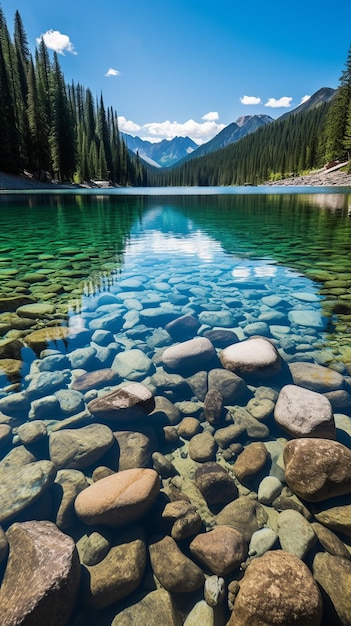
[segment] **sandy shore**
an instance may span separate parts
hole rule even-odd
[[[270,186],[326,186],[331,187],[340,186],[351,187],[351,175],[339,170],[333,171],[322,169],[305,176],[300,176],[289,178],[274,182],[268,182],[263,184]],[[55,189],[62,188],[66,189],[82,188],[86,185],[67,184],[63,184],[38,181],[31,177],[24,174],[19,176],[7,173],[0,172],[0,190],[6,190]]]

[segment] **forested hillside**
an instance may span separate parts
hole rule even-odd
[[[39,179],[49,176],[60,181],[82,182],[91,179],[108,179],[120,185],[145,185],[145,171],[139,159],[130,156],[120,135],[118,127],[117,114],[112,108],[105,109],[102,94],[96,103],[90,90],[78,85],[66,85],[56,52],[51,59],[42,39],[32,59],[26,35],[18,10],[15,15],[13,40],[10,35],[3,13],[0,9],[0,170],[15,173],[25,169],[31,172]]]
[[[204,156],[188,160],[180,165],[166,170],[150,170],[148,174],[149,185],[185,185],[233,185],[258,184],[271,180],[278,180],[288,176],[300,175],[315,168],[321,168],[328,162],[335,159],[348,160],[351,152],[351,46],[345,68],[342,74],[339,87],[330,102],[321,104],[312,109],[287,116],[263,127],[233,144]]]

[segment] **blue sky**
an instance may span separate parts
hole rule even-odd
[[[37,38],[46,33],[48,45],[60,52],[60,62],[67,82],[73,80],[91,89],[94,95],[103,94],[105,105],[111,106],[118,111],[121,130],[154,141],[179,135],[192,137],[197,143],[203,143],[241,115],[267,114],[274,118],[299,105],[302,99],[323,87],[337,87],[351,41],[351,1],[339,0],[337,7],[322,0],[296,0],[292,3],[224,0],[122,0],[0,0],[11,35],[15,10],[19,10],[32,52]]]

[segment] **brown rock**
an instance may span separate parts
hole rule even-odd
[[[285,467],[286,482],[292,490],[300,497],[310,502],[319,502],[329,498],[351,493],[351,451],[340,443],[326,439],[301,438],[290,441],[285,445],[283,456]]]
[[[0,372],[4,373],[8,378],[10,382],[18,382],[21,378],[21,371],[23,362],[16,359],[8,358],[6,359],[0,359]]]
[[[120,431],[114,432],[114,436],[118,444],[119,450],[119,456],[118,467],[119,471],[122,471],[130,469],[151,466],[151,457],[153,452],[157,446],[156,440],[153,431],[150,429],[143,432],[135,431]]]
[[[49,440],[50,457],[52,461],[58,469],[82,469],[96,462],[113,445],[114,441],[113,433],[109,427],[101,424],[92,424],[78,429],[66,429],[52,433]]]
[[[318,522],[337,532],[339,532],[350,538],[351,538],[351,502],[334,504],[333,499],[313,507],[313,513]]]
[[[178,426],[178,435],[185,439],[190,440],[194,436],[202,431],[201,425],[198,419],[194,417],[184,417]]]
[[[206,395],[204,403],[204,411],[206,419],[210,424],[218,424],[222,421],[223,415],[223,399],[219,391],[215,389],[210,389]]]
[[[207,462],[195,470],[195,484],[206,501],[210,504],[227,504],[237,498],[238,494],[238,490],[234,481],[225,468],[218,463],[214,462]]]
[[[247,556],[247,545],[241,533],[233,528],[224,526],[218,526],[209,532],[198,534],[193,540],[190,545],[190,550],[193,555],[211,570],[217,576],[225,576],[237,569]]]
[[[202,524],[202,520],[195,507],[189,503],[182,500],[168,503],[165,507],[162,514],[162,519],[169,520],[174,523],[171,530],[172,537],[177,541],[187,538],[194,535],[201,530]]]
[[[71,386],[72,389],[77,390],[83,392],[93,389],[99,389],[109,385],[116,385],[121,379],[117,372],[111,368],[104,368],[102,369],[85,373],[77,377],[73,382]]]
[[[111,625],[112,626],[137,626],[137,624],[151,626],[159,626],[163,625],[182,626],[183,622],[181,615],[171,594],[163,589],[158,589],[149,593],[138,601],[117,614]]]
[[[140,468],[122,471],[97,481],[78,495],[75,502],[75,510],[80,520],[89,525],[104,524],[114,527],[119,527],[138,520],[147,512],[154,502],[158,494],[160,486],[157,472],[152,469],[145,469]]]
[[[209,390],[213,389],[219,392],[222,397],[224,405],[234,405],[241,397],[247,393],[247,385],[241,377],[227,369],[217,368],[213,368],[208,375],[208,386]]]
[[[124,598],[134,592],[139,585],[146,566],[146,549],[142,534],[138,529],[131,529],[120,534],[118,538],[118,544],[111,547],[105,558],[95,565],[82,567],[82,594],[84,603],[88,606],[97,609],[106,607]]]
[[[200,463],[212,460],[215,456],[217,445],[212,435],[209,432],[205,431],[196,435],[190,440],[189,447],[189,455],[191,459]]]
[[[318,587],[306,565],[298,558],[282,551],[268,551],[264,555],[253,560],[246,570],[244,578],[240,583],[240,589],[236,598],[228,626],[259,626],[271,624],[285,626],[319,626],[322,618],[322,601]]]
[[[36,354],[40,354],[41,351],[49,347],[51,343],[53,348],[57,342],[63,341],[67,341],[70,333],[69,328],[58,326],[53,327],[46,327],[32,332],[25,336],[25,342]]]
[[[267,521],[268,516],[262,505],[255,500],[245,496],[242,496],[225,506],[222,510],[216,517],[217,525],[221,525],[230,526],[237,529],[243,536],[247,543],[249,543],[253,533],[262,528],[263,528]]]
[[[326,597],[324,618],[326,619],[325,623],[332,624],[340,624],[347,626],[351,625],[351,565],[350,561],[340,557],[331,555],[327,553],[317,553],[313,561],[313,574],[321,589],[323,598]]]
[[[173,538],[166,536],[161,539],[154,542],[149,546],[151,564],[155,575],[163,587],[170,592],[183,593],[193,592],[201,587],[204,583],[205,577],[201,569],[192,561],[181,552]]]
[[[153,396],[147,387],[142,384],[137,382],[133,382],[110,393],[92,400],[88,405],[88,410],[97,418],[103,419],[122,420],[139,419],[143,418],[154,410],[155,404]]]
[[[345,384],[345,379],[340,373],[316,363],[300,362],[290,363],[289,367],[293,380],[294,384],[321,393],[326,393],[344,388]]]
[[[229,426],[219,429],[214,433],[214,437],[219,446],[224,449],[228,447],[231,444],[238,441],[238,440],[245,430],[244,426],[235,424],[230,424]]]
[[[266,446],[260,442],[254,442],[245,447],[244,449],[238,457],[233,466],[233,471],[240,482],[244,483],[259,472],[264,466],[269,456]]]
[[[63,626],[68,623],[75,601],[79,587],[80,573],[79,561],[74,542],[71,538],[65,535],[50,522],[42,521],[34,522],[14,523],[7,532],[10,549],[8,562],[0,592],[0,623],[9,626],[49,624],[53,626]]]
[[[0,450],[2,450],[11,442],[12,436],[12,428],[7,424],[0,424]]]
[[[324,548],[329,553],[334,556],[338,556],[349,560],[351,559],[351,555],[345,545],[337,535],[327,528],[318,522],[312,523],[312,527],[320,543]]]

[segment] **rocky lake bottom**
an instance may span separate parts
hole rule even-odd
[[[272,624],[350,625],[351,619],[351,357],[349,337],[349,267],[342,251],[335,251],[335,273],[324,258],[301,273],[296,249],[293,267],[263,255],[229,255],[204,231],[161,233],[145,216],[142,237],[138,229],[124,239],[123,254],[108,241],[76,246],[62,233],[43,251],[38,244],[24,252],[0,240],[0,336],[0,624],[28,624],[116,626],[147,624],[221,626]]]

